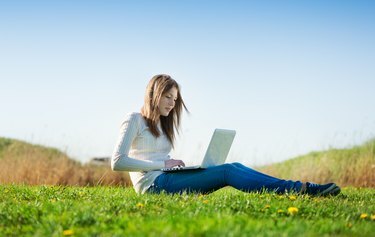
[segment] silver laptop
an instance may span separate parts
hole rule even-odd
[[[166,168],[161,169],[162,171],[167,172],[173,172],[187,170],[198,169],[202,169],[222,164],[224,163],[227,157],[235,136],[236,131],[232,130],[222,129],[215,129],[208,147],[201,165],[191,166],[182,167],[182,166],[178,167]]]

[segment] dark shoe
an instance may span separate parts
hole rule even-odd
[[[340,193],[340,189],[337,185],[333,183],[323,184],[322,185],[313,183],[307,182],[305,191],[303,193],[315,196],[319,196],[336,195],[339,193]]]
[[[339,194],[341,191],[340,187],[338,186],[337,186],[331,191],[330,191],[329,195],[335,196]]]

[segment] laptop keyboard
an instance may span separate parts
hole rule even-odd
[[[175,167],[170,168],[166,168],[160,169],[163,171],[167,171],[182,170],[183,168],[183,166],[177,166]]]

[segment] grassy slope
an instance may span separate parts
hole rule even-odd
[[[314,198],[307,196],[279,195],[271,193],[243,193],[227,187],[209,195],[167,195],[163,194],[157,195],[148,194],[144,195],[138,195],[130,188],[108,187],[66,187],[56,186],[52,187],[42,186],[33,187],[27,186],[0,186],[0,236],[6,235],[13,236],[61,236],[65,233],[77,236],[371,236],[375,233],[374,216],[375,212],[374,189],[363,189],[346,188],[339,196],[327,198]],[[288,207],[295,207],[299,210],[293,215],[288,212]],[[361,214],[367,214],[366,218],[361,218]]]
[[[0,159],[6,157],[10,157],[14,159],[19,159],[24,157],[25,155],[30,156],[34,154],[38,155],[38,157],[49,159],[69,159],[69,157],[64,153],[55,148],[47,147],[39,145],[36,145],[14,139],[4,138],[0,137]],[[77,164],[80,162],[71,161]]]
[[[22,183],[39,184],[38,182],[45,184],[74,184],[78,183],[81,185],[88,181],[91,184],[95,184],[101,179],[106,178],[105,184],[111,183],[111,179],[116,175],[118,180],[114,184],[124,183],[129,184],[129,179],[127,174],[118,177],[119,172],[113,172],[107,169],[102,168],[101,173],[95,172],[96,168],[84,169],[80,163],[72,160],[65,154],[54,148],[49,148],[20,141],[0,137],[0,165],[3,171],[0,175],[0,183],[8,183],[15,180],[16,183]],[[259,170],[277,177],[281,178],[316,182],[321,183],[334,181],[343,186],[375,187],[375,139],[362,145],[347,149],[332,149],[325,151],[315,152],[283,162],[259,168]],[[51,177],[44,178],[44,175],[49,174],[48,170],[54,171],[55,175]],[[84,177],[74,177],[83,172]],[[64,177],[71,179],[70,181],[64,180]],[[90,180],[95,176],[95,181]],[[8,173],[7,177],[2,177]],[[39,176],[33,178],[36,174]]]
[[[326,151],[316,152],[312,152],[306,155],[279,163],[259,168],[262,171],[273,175],[279,177],[287,179],[301,179],[305,181],[309,181],[320,182],[320,183],[333,181],[345,186],[375,187],[375,140],[371,140],[362,145],[347,149],[330,149]]]
[[[129,175],[124,172],[112,172],[109,166],[97,166],[88,164],[84,165],[70,158],[64,153],[57,149],[31,144],[18,140],[0,137],[0,165],[1,169],[0,178],[0,184],[8,183],[29,184],[36,185],[40,184],[59,185],[82,185],[80,186],[101,184],[106,185],[110,184],[119,185],[130,185]]]

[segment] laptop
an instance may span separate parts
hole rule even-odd
[[[215,129],[210,142],[207,149],[203,160],[201,165],[183,167],[183,166],[168,168],[164,168],[160,171],[169,172],[174,172],[188,170],[200,169],[204,169],[213,166],[219,165],[224,163],[227,157],[235,136],[236,131],[232,130],[222,129]]]

